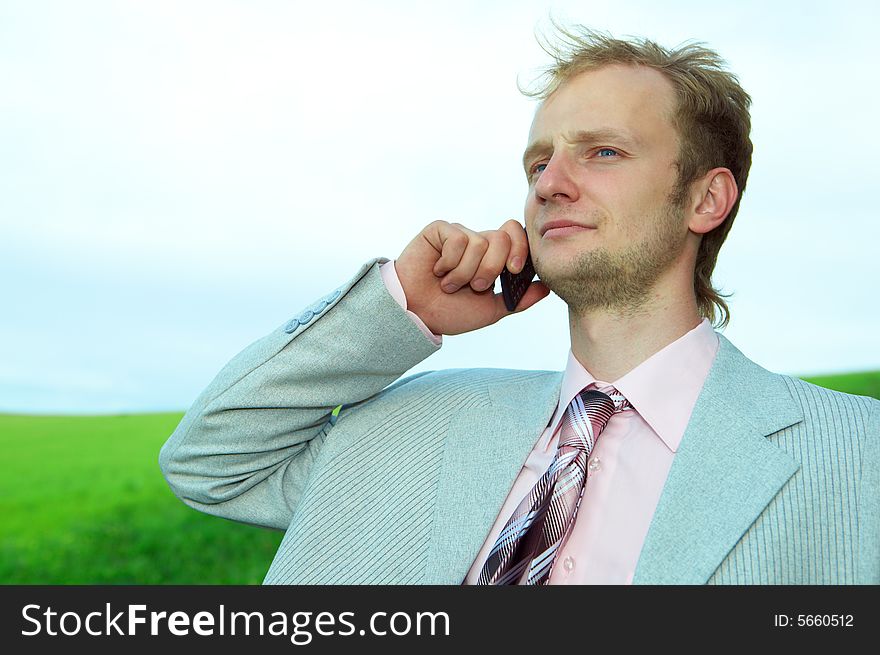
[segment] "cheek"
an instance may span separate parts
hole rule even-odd
[[[624,227],[628,217],[640,202],[638,196],[640,192],[637,184],[630,180],[619,171],[606,171],[592,174],[584,183],[582,192],[587,200],[586,206],[591,209],[591,213],[595,212],[598,218],[606,222]]]
[[[524,206],[524,215],[527,226],[532,219],[533,219],[537,212],[537,207],[538,207],[533,190],[531,188],[526,195]]]
[[[666,198],[668,192],[666,180],[657,175],[656,171],[634,166],[634,167],[610,169],[594,173],[585,184],[585,193],[592,198],[594,204],[615,216],[648,216],[667,203]]]

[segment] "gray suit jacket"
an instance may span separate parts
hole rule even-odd
[[[263,584],[459,584],[464,579],[524,462],[556,408],[562,372],[491,369],[457,369],[427,372],[397,379],[437,349],[388,294],[377,269],[383,258],[367,261],[350,281],[232,358],[197,399],[160,451],[159,464],[172,490],[187,505],[215,516],[287,531]],[[759,368],[720,334],[721,344],[670,471],[638,561],[633,584],[880,584],[880,401],[831,391]],[[342,403],[338,418],[330,412]]]

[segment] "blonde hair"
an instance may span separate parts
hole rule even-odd
[[[654,68],[670,81],[675,91],[676,103],[671,120],[679,135],[679,150],[676,163],[678,178],[669,200],[679,206],[684,206],[691,183],[713,168],[721,166],[730,170],[736,182],[739,194],[726,219],[718,227],[702,236],[695,264],[694,290],[700,314],[710,320],[715,327],[722,328],[729,322],[730,312],[722,294],[712,286],[711,279],[719,251],[733,223],[745,188],[752,157],[749,108],[752,98],[742,89],[736,76],[724,69],[726,62],[715,52],[698,43],[685,44],[670,50],[646,39],[617,39],[607,34],[581,26],[564,27],[551,19],[557,35],[553,42],[539,35],[538,42],[554,61],[535,82],[536,87],[530,90],[518,85],[521,92],[528,97],[546,99],[565,82],[580,73],[613,64],[640,65]]]

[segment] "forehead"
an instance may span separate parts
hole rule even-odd
[[[677,142],[671,119],[675,106],[675,93],[671,82],[655,69],[644,66],[610,65],[598,69],[580,73],[565,82],[538,107],[529,134],[529,143],[544,142],[552,143],[557,135],[577,132],[609,129],[631,134],[640,142],[659,145]]]

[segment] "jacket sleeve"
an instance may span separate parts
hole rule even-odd
[[[226,364],[193,404],[159,452],[159,466],[171,489],[185,504],[206,513],[250,524],[281,529],[287,528],[309,474],[310,467],[336,418],[331,414],[336,406],[355,404],[371,398],[438,349],[413,322],[387,291],[378,268],[389,259],[375,258],[364,264],[353,278],[271,333],[252,343]]]
[[[859,569],[857,577],[859,584],[880,585],[880,402],[872,399],[870,416],[867,422],[867,431],[863,448],[863,455],[860,485],[858,514],[859,518]]]

